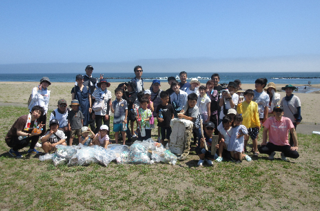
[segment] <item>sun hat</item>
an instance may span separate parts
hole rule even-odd
[[[197,78],[192,78],[190,82],[190,84],[194,83],[198,83],[196,84],[200,85],[200,83]]]
[[[85,133],[89,133],[90,132],[88,127],[87,126],[83,126],[81,129],[82,134]]]
[[[46,82],[50,84],[48,85],[51,85],[50,79],[47,77],[42,77],[40,81],[40,85],[42,82]]]
[[[282,90],[284,90],[288,88],[292,89],[293,90],[297,89],[296,88],[296,87],[290,84],[288,85],[287,85],[284,87],[282,87]]]
[[[263,89],[268,90],[266,89],[271,88],[275,89],[276,92],[276,88],[275,83],[271,82],[269,83],[268,83],[266,87]]]
[[[228,110],[227,115],[232,114],[236,115],[237,113],[237,111],[235,109],[231,108],[229,109]]]
[[[205,127],[208,128],[215,128],[215,124],[213,122],[209,121],[206,125]]]
[[[78,105],[79,107],[79,101],[76,99],[75,99],[71,101],[71,103],[70,107],[72,107],[72,105]]]
[[[152,84],[158,83],[160,86],[160,80],[156,79],[154,80],[153,80]]]
[[[238,89],[236,93],[242,93],[246,92],[242,89],[239,89],[239,91]]]
[[[101,125],[100,130],[109,130],[108,126],[106,125]]]
[[[101,79],[99,83],[96,85],[100,88],[102,83],[106,83],[107,87],[110,87],[110,83],[106,81],[108,80],[106,79]]]
[[[144,94],[148,94],[151,95],[151,91],[148,89],[144,91]]]
[[[90,69],[94,70],[94,69],[91,65],[87,65],[85,69]]]
[[[49,128],[50,127],[53,125],[58,124],[59,126],[59,121],[56,119],[52,119],[49,124]]]
[[[61,99],[58,101],[58,105],[66,104],[67,106],[67,103],[65,99]]]

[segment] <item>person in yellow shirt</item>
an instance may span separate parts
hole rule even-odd
[[[260,128],[260,122],[258,110],[258,104],[252,100],[254,96],[254,91],[251,89],[249,89],[244,92],[244,95],[245,99],[242,103],[241,99],[237,107],[237,113],[242,115],[243,119],[243,120],[242,124],[248,128],[248,134],[249,136],[245,139],[244,146],[244,151],[247,152],[246,148],[249,137],[251,137],[253,144],[253,149],[254,156],[258,156],[259,155],[258,148],[258,141],[257,141]]]

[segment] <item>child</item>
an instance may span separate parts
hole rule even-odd
[[[238,114],[242,114],[243,120],[243,124],[247,129],[248,127],[248,133],[251,138],[253,142],[253,151],[255,156],[258,156],[258,140],[257,142],[259,132],[260,124],[258,108],[258,104],[252,100],[254,96],[254,91],[251,89],[249,89],[244,92],[245,100],[245,101],[240,103],[237,107]],[[244,150],[246,153],[246,147],[248,140],[249,139],[245,139],[244,146]]]
[[[159,105],[158,106],[156,110],[157,118],[159,123],[158,124],[161,129],[161,142],[164,146],[164,142],[166,141],[170,142],[171,129],[170,124],[171,119],[175,118],[174,117],[174,111],[172,105],[168,103],[169,101],[169,94],[166,92],[161,92],[160,94],[161,100],[161,104]]]
[[[97,145],[105,148],[106,150],[109,143],[109,138],[108,133],[107,135],[109,129],[107,125],[102,125],[100,128],[99,132],[97,133],[92,142],[94,144],[92,145]]]
[[[186,89],[186,91],[188,95],[192,93],[196,93],[198,97],[199,95],[198,87],[200,86],[200,83],[197,78],[192,78],[190,82],[190,87]]]
[[[211,105],[211,101],[209,97],[207,96],[206,91],[206,87],[202,85],[202,86],[199,87],[200,96],[198,100],[197,101],[197,105],[199,109],[199,112],[204,123],[206,123],[210,121],[211,112],[210,109]]]
[[[81,128],[82,134],[80,143],[84,145],[85,146],[92,146],[92,141],[95,136],[95,135],[91,129],[86,126],[85,126]],[[91,135],[88,134],[91,133]]]
[[[239,95],[236,94],[236,87],[237,87],[236,83],[232,82],[229,82],[228,87],[228,89],[223,89],[222,92],[219,103],[219,105],[221,108],[219,117],[221,121],[226,114],[227,116],[228,109],[232,108],[236,108],[237,105],[239,100]]]
[[[127,132],[127,137],[129,142],[131,142],[131,138],[134,137],[135,137],[134,130],[134,123],[136,119],[135,116],[134,108],[134,104],[136,100],[137,96],[136,89],[136,84],[133,82],[129,82],[125,85],[127,85],[127,90],[128,91],[124,92],[123,98],[127,101],[128,107],[128,113],[127,122],[128,128],[126,132]],[[130,132],[129,126],[129,122],[130,120],[130,126],[131,130]],[[131,131],[134,135],[132,137]]]
[[[143,97],[143,98],[140,99],[140,107],[138,110],[137,117],[136,117],[140,128],[139,135],[139,140],[146,140],[150,138],[151,138],[151,127],[150,120],[152,116],[152,114],[151,110],[147,108],[149,100],[148,99]]]
[[[231,119],[227,114],[222,120],[222,121],[217,128],[219,132],[219,147],[218,156],[219,156],[216,160],[217,162],[221,162],[223,159],[222,155],[224,150],[227,150],[231,135],[232,130],[231,132],[232,126],[231,128],[232,123]]]
[[[242,121],[243,119],[241,115],[237,114],[234,121],[231,135],[227,150],[231,152],[233,156],[236,161],[236,163],[241,163],[242,161],[243,155],[242,155],[244,144],[244,135],[247,135],[248,133],[247,129],[243,124],[242,126]]]
[[[177,115],[179,112],[183,112],[185,107],[187,103],[188,96],[187,93],[181,90],[179,84],[175,82],[172,82],[171,85],[171,87],[174,92],[170,96],[171,105],[172,103],[175,113],[175,117],[177,117]]]
[[[156,79],[154,80],[153,80],[151,88],[150,87],[151,93],[151,100],[153,103],[154,108],[153,115],[155,117],[157,116],[156,112],[157,106],[161,104],[161,100],[160,93],[163,91],[160,88],[160,80]],[[160,128],[158,125],[158,142],[160,142]]]
[[[115,88],[116,100],[112,102],[112,106],[111,109],[113,114],[114,112],[113,129],[114,133],[115,131],[115,140],[118,145],[118,140],[119,132],[121,131],[122,136],[123,140],[123,145],[125,145],[126,138],[127,122],[128,110],[127,101],[123,99],[122,100],[123,93],[123,89],[119,88],[117,88],[116,90]]]
[[[214,155],[211,155],[211,150],[210,152],[212,141],[212,140],[214,133],[215,127],[214,123],[210,122],[209,121],[206,125],[205,134],[205,139],[201,138],[197,148],[196,147],[196,152],[200,158],[198,162],[198,166],[203,166],[204,161],[206,161],[208,165],[212,166],[213,164],[212,160],[214,159]],[[208,146],[208,151],[206,151],[204,143],[205,140]]]
[[[170,95],[174,92],[172,88],[171,89],[171,84],[174,82],[178,83],[175,78],[176,77],[170,76],[172,77],[168,77],[168,83],[170,88],[165,91],[168,92],[169,96],[169,100],[170,99]]]
[[[66,147],[66,138],[67,138],[62,130],[58,130],[59,126],[59,121],[55,119],[52,119],[49,124],[50,130],[47,131],[45,135],[40,138],[40,139],[42,143],[42,147],[45,153],[49,153],[54,150],[57,145],[65,145]]]
[[[71,136],[69,140],[69,145],[72,146],[73,140],[76,135],[77,135],[80,144],[81,129],[83,125],[83,121],[84,117],[82,113],[79,109],[79,101],[75,99],[71,101],[71,105],[69,106],[73,109],[69,112],[68,117],[68,127],[70,132],[71,130]]]
[[[267,83],[267,79],[265,78],[260,78],[255,81],[255,87],[253,101],[255,101],[258,105],[259,119],[260,117],[261,125],[268,117],[268,107],[270,100],[269,96],[265,91],[264,93],[264,89]]]

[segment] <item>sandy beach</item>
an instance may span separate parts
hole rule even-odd
[[[0,82],[0,105],[8,105],[27,106],[27,102],[32,90],[32,88],[38,85],[38,82]],[[320,104],[320,97],[319,92],[315,92],[311,93],[295,93],[300,99],[302,103],[302,112],[303,120],[301,124],[298,128],[299,133],[299,127],[303,128],[309,132],[315,130],[320,130],[320,113],[318,109]],[[50,108],[56,108],[58,100],[62,98],[66,99],[68,103],[71,99],[71,90],[75,83],[70,83],[54,82],[49,88],[51,91],[50,104]],[[118,86],[118,82],[113,82],[108,89],[112,92],[114,99],[114,89]],[[254,84],[242,84],[242,89],[254,89]],[[168,83],[164,82],[161,85],[161,89],[164,90],[168,89],[169,87]],[[145,89],[147,89],[151,86],[151,82],[145,82],[144,85]],[[276,84],[277,90],[281,90],[281,87],[285,86],[285,84]],[[280,92],[281,98],[285,96],[285,92]],[[320,88],[320,84],[315,85],[311,87]]]

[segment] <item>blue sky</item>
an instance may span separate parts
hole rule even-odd
[[[318,65],[320,56],[320,1],[274,1],[218,1],[213,0],[207,1],[170,0],[152,1],[55,1],[30,0],[26,1],[0,0],[1,11],[0,16],[0,64],[33,63],[88,63],[92,64],[100,62],[113,63],[132,62],[145,60],[174,59],[209,59],[222,61],[247,60],[276,59],[306,59],[313,58],[314,65]]]

